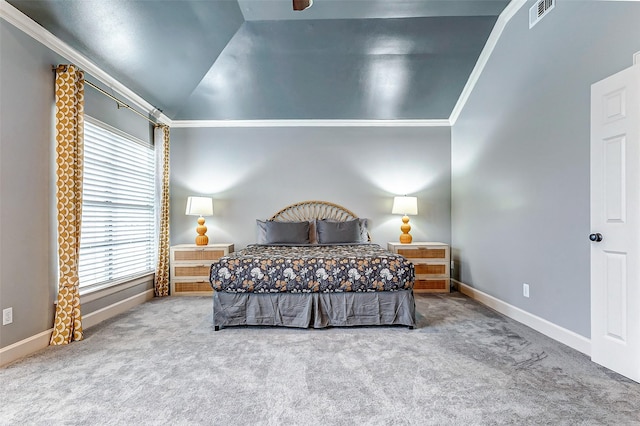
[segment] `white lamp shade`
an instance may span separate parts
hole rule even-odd
[[[392,214],[413,215],[417,215],[418,211],[417,206],[417,197],[398,196],[394,198]]]
[[[212,198],[208,197],[204,197],[190,196],[187,201],[185,215],[213,216],[213,202]]]

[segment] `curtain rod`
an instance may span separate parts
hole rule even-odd
[[[144,114],[138,111],[129,105],[107,92],[101,88],[90,82],[85,79],[85,84],[93,88],[102,94],[108,97],[116,102],[118,106],[118,108],[123,107],[128,109],[145,119],[155,126],[160,126],[164,125],[153,120]]]
[[[128,109],[140,116],[155,126],[167,126],[163,123],[159,123],[151,119],[146,115],[138,111],[126,103],[87,80],[83,78],[83,82],[87,85],[93,88],[102,94],[108,97],[113,100],[117,103],[118,108],[123,107]],[[52,66],[52,71],[55,72],[59,70],[62,71],[66,71],[68,66],[69,65],[59,65],[57,66]]]

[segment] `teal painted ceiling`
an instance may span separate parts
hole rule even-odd
[[[325,119],[448,119],[499,15],[510,1],[506,0],[315,0],[312,7],[304,11],[293,11],[291,0],[8,0],[11,4],[173,119],[196,120]]]

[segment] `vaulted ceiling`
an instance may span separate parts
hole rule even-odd
[[[499,15],[510,0],[315,0],[312,7],[304,11],[293,11],[290,0],[7,0],[11,4],[173,119],[196,120],[316,119],[448,119],[457,100]]]

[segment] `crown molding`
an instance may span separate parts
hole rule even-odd
[[[6,1],[7,0],[0,0],[0,17],[18,29],[31,37],[45,46],[81,68],[83,70],[114,91],[125,97],[138,108],[143,109],[146,113],[153,114],[156,119],[162,123],[170,125],[171,119],[162,114],[158,114],[158,110],[144,99],[107,73],[86,57],[32,20]]]
[[[176,128],[194,128],[198,127],[202,128],[225,127],[449,127],[450,123],[448,119],[439,119],[437,120],[173,120],[171,127]]]
[[[512,0],[499,16],[485,45],[479,56],[478,60],[475,65],[466,84],[463,89],[459,98],[450,115],[449,120],[451,126],[455,125],[457,120],[480,77],[492,53],[506,26],[519,9],[527,3],[527,0]]]

